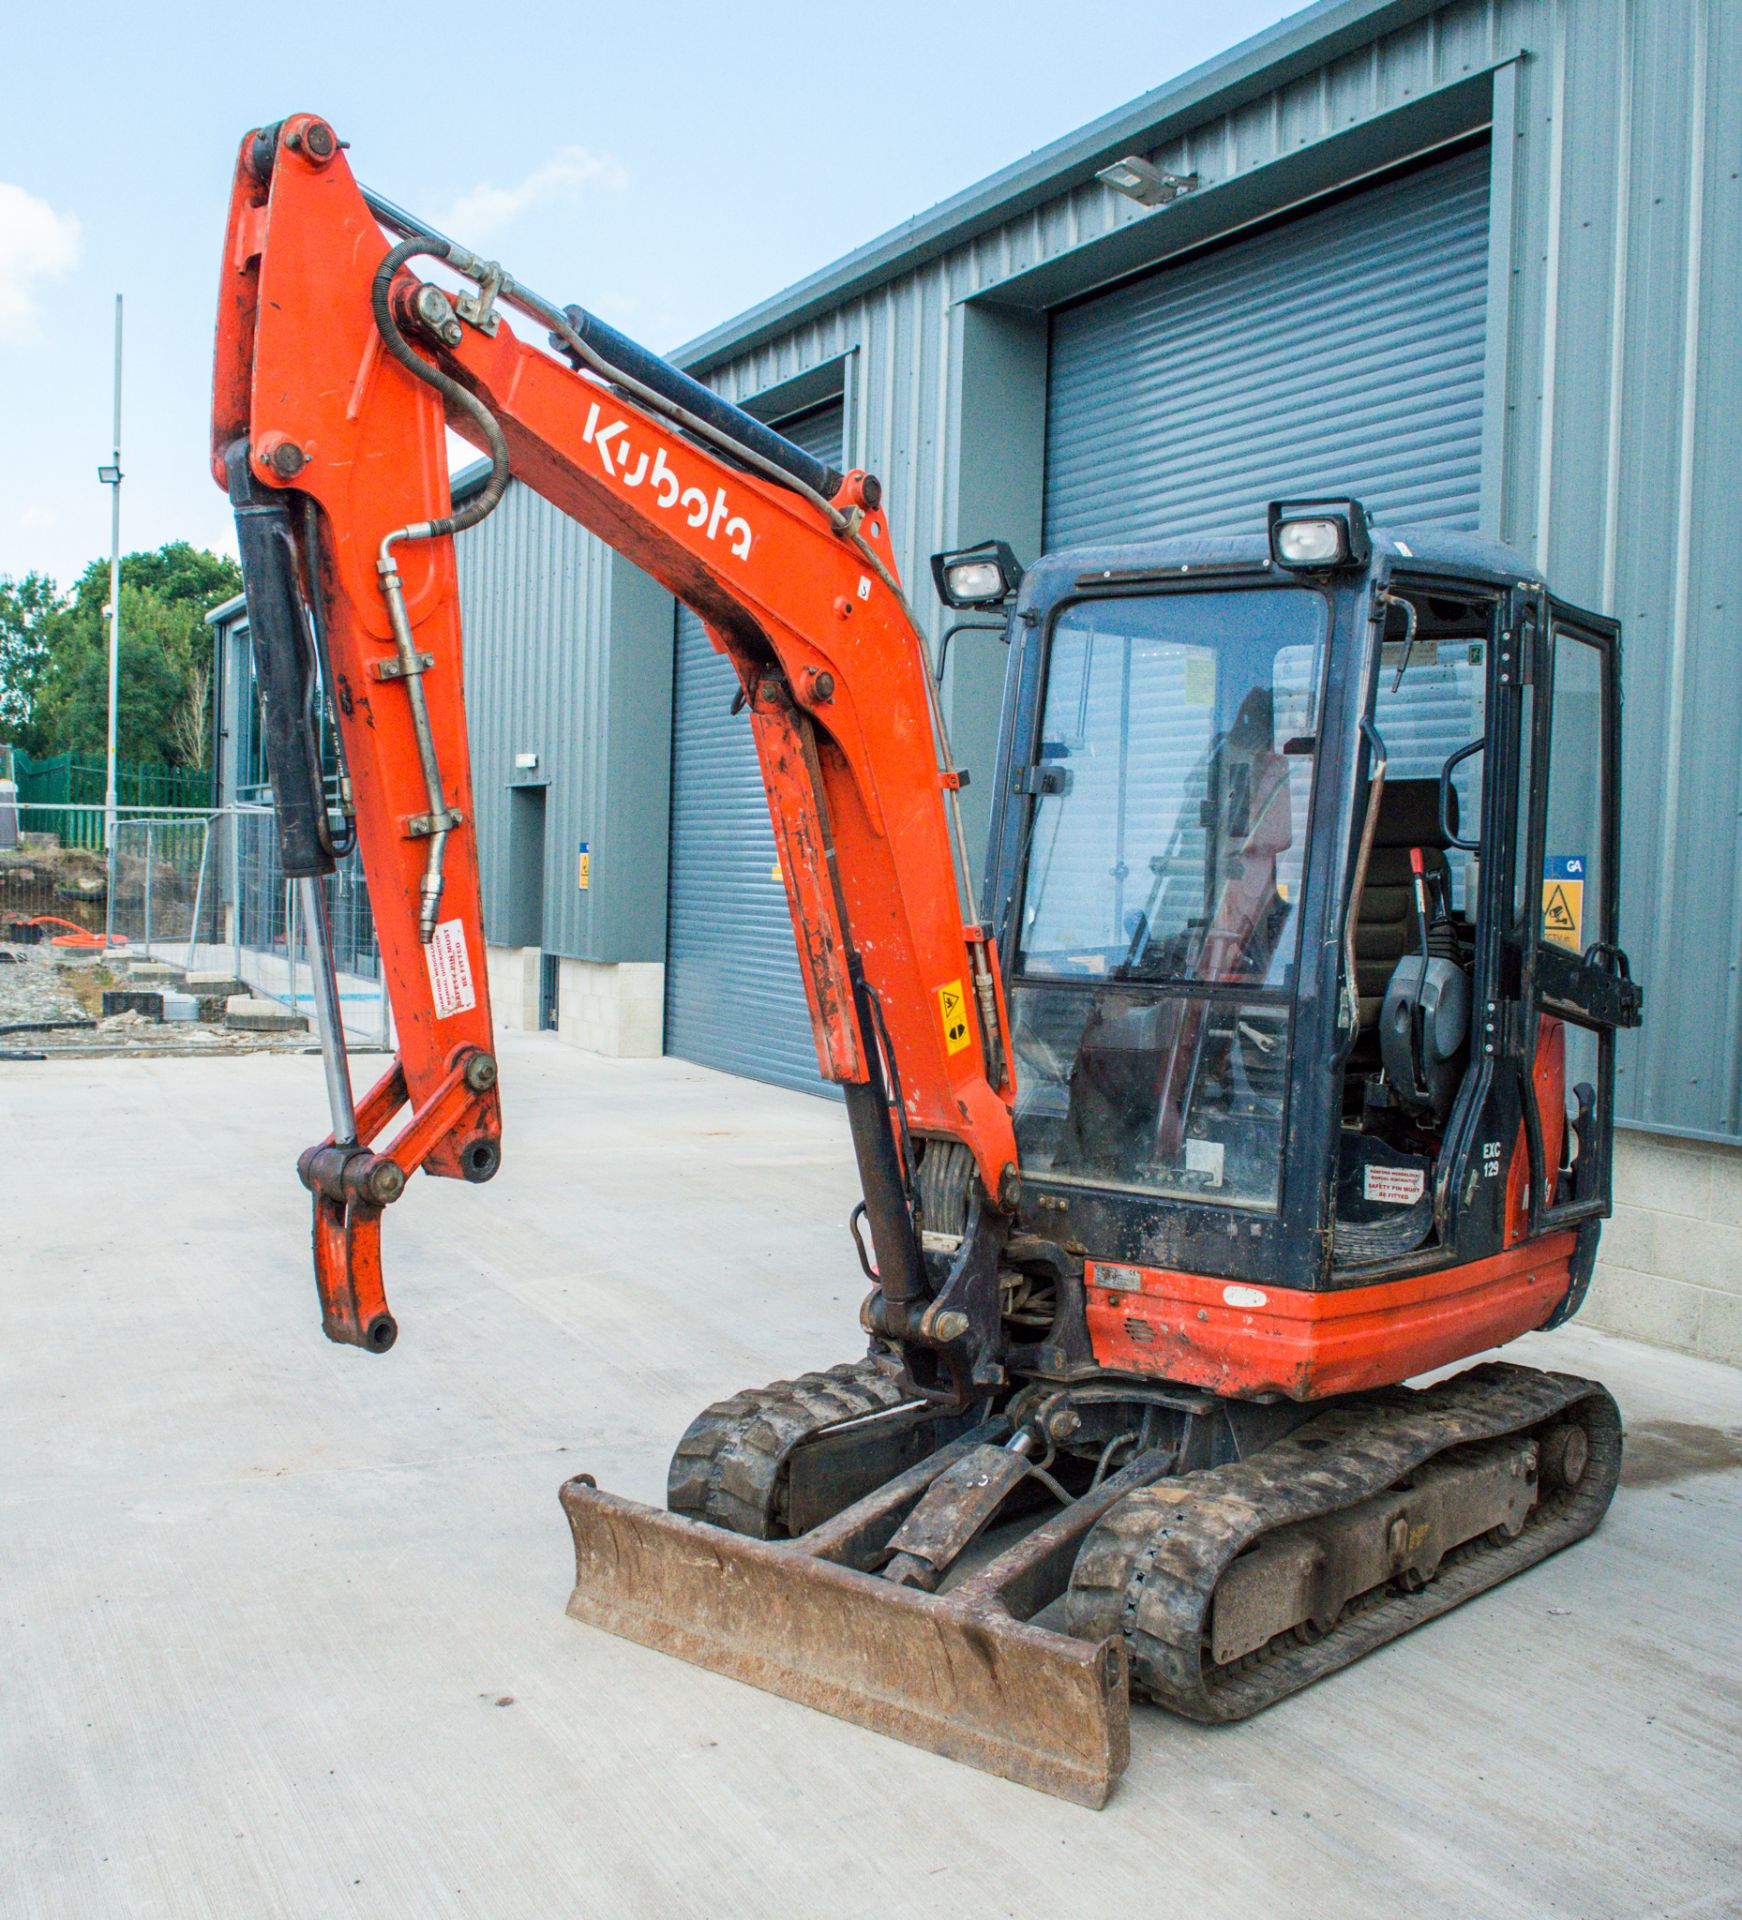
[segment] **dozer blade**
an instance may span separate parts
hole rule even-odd
[[[752,1539],[602,1492],[582,1477],[560,1489],[576,1548],[576,1584],[567,1609],[571,1617],[859,1725],[1089,1807],[1102,1806],[1129,1759],[1128,1689],[1122,1640],[1076,1640],[1012,1617],[983,1577],[940,1595],[900,1586],[822,1557],[800,1544]]]

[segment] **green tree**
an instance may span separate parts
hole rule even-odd
[[[173,728],[187,695],[188,665],[200,615],[143,589],[123,584],[121,595],[121,642],[119,652],[118,755],[129,761],[172,764],[176,759]],[[55,633],[48,671],[43,676],[36,702],[36,732],[53,750],[100,755],[106,748],[108,663],[107,624],[103,611],[75,605]]]
[[[39,749],[40,737],[35,721],[37,695],[50,661],[52,633],[66,618],[66,607],[53,581],[32,571],[19,579],[0,577],[0,738],[32,752]]]
[[[205,761],[210,733],[205,711],[210,692],[208,610],[241,590],[238,563],[177,540],[154,551],[124,555],[121,566],[121,639],[119,663],[118,754],[124,759],[148,763],[198,765]],[[40,632],[42,656],[30,684],[28,736],[20,740],[31,752],[103,753],[107,734],[107,562],[95,561],[82,572],[69,599],[43,620]]]
[[[241,570],[236,560],[193,547],[186,541],[175,541],[149,552],[124,554],[121,563],[121,586],[144,589],[168,604],[189,607],[198,617],[242,590]],[[99,559],[86,567],[72,591],[75,608],[99,613],[107,603],[109,591],[108,561]]]

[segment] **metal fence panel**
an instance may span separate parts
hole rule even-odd
[[[257,805],[122,817],[110,855],[101,852],[103,806],[62,802],[58,798],[19,807],[25,844],[0,854],[0,938],[33,939],[66,930],[82,932],[99,948],[107,932],[117,957],[153,959],[190,971],[228,974],[256,992],[313,1017],[312,979],[294,887],[283,873],[273,809]],[[344,1023],[352,1045],[382,1046],[391,1042],[391,1016],[361,863],[353,852],[324,881]],[[69,838],[43,823],[71,815],[74,829]],[[33,927],[47,917],[60,925]]]

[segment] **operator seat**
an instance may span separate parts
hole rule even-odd
[[[1421,847],[1431,890],[1434,874],[1440,874],[1450,900],[1450,871],[1446,850],[1449,844],[1440,821],[1440,785],[1437,777],[1388,780],[1383,790],[1355,934],[1356,974],[1360,1029],[1364,1037],[1376,1029],[1388,983],[1399,959],[1417,949],[1410,850]],[[1449,824],[1454,833],[1460,827],[1456,789],[1449,795]]]

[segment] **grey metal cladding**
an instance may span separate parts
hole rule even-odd
[[[603,544],[525,485],[515,483],[486,522],[455,540],[464,632],[470,736],[487,939],[503,941],[508,902],[510,786],[517,752],[539,755],[538,777],[548,781],[543,938],[548,952],[584,954],[588,900],[575,887],[573,849],[602,809],[605,717],[600,708],[607,643],[605,612],[611,556]]]
[[[1369,40],[1263,90],[1243,64],[1226,99],[1197,85],[1198,119],[1183,129],[1170,106],[1154,144],[1128,127],[1129,148],[1174,171],[1198,170],[1208,186],[1260,193],[1264,177],[1335,141],[1373,139],[1417,104],[1487,71],[1494,122],[1482,530],[1531,556],[1567,598],[1619,617],[1627,630],[1622,933],[1648,994],[1644,1029],[1622,1039],[1618,1113],[1635,1125],[1742,1141],[1742,596],[1736,588],[1734,451],[1742,435],[1742,79],[1742,7],[1715,0],[1468,0],[1436,9],[1367,8]],[[851,457],[886,476],[898,559],[910,579],[932,551],[985,529],[954,526],[947,367],[953,313],[1049,267],[1061,275],[1108,236],[1147,221],[1159,260],[1176,210],[1146,213],[1095,184],[1063,177],[1048,198],[1025,178],[1021,211],[994,226],[975,213],[961,242],[885,268],[881,280],[772,339],[758,318],[713,332],[693,358],[724,391],[748,395],[824,357],[858,349],[860,408]]]
[[[1493,122],[1482,495],[1483,530],[1531,556],[1567,598],[1618,616],[1626,627],[1627,731],[1622,929],[1648,993],[1645,1028],[1622,1043],[1621,1114],[1639,1124],[1742,1140],[1742,597],[1736,589],[1734,457],[1742,422],[1742,7],[1729,0],[1464,0],[1435,8],[1409,3],[1312,9],[1114,116],[1093,139],[1064,142],[914,223],[674,356],[731,398],[751,399],[843,355],[854,356],[846,458],[883,476],[902,574],[922,588],[929,553],[994,529],[958,524],[952,367],[970,302],[1034,312],[1106,286],[1111,248],[1123,273],[1432,145]],[[1169,210],[1143,211],[1090,177],[1107,141],[1204,182]],[[473,696],[481,759],[505,725],[483,688]],[[935,636],[943,622],[923,589],[915,600]],[[951,709],[958,741],[969,717]]]
[[[1056,316],[1052,333],[1045,508],[1047,547],[1263,526],[1266,501],[1290,494],[1353,495],[1388,523],[1476,527],[1480,490],[1489,157],[1484,146],[1149,275]]]
[[[779,876],[772,826],[748,718],[730,711],[740,683],[727,660],[713,650],[700,618],[680,603],[676,618],[672,751],[670,879],[667,935],[665,1045],[666,1052],[711,1067],[810,1091],[823,1091],[784,885]],[[780,431],[820,459],[842,461],[843,409],[837,402],[780,424]]]

